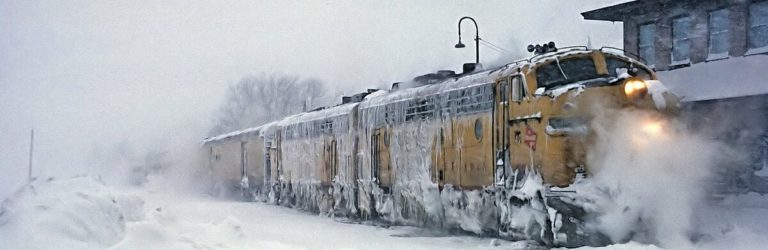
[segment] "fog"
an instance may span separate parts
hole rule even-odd
[[[228,86],[245,75],[278,72],[318,78],[345,94],[371,87],[381,87],[439,69],[460,70],[461,63],[474,61],[474,27],[466,21],[462,27],[464,49],[455,49],[457,21],[464,15],[477,19],[481,38],[512,52],[502,53],[481,45],[481,62],[488,64],[516,59],[514,54],[522,55],[525,45],[553,40],[562,45],[585,45],[589,39],[593,45],[621,46],[621,24],[582,20],[580,12],[624,1],[612,0],[580,1],[485,1],[480,4],[474,1],[402,1],[270,1],[16,1],[0,0],[0,161],[0,198],[6,195],[26,180],[30,129],[35,129],[34,175],[65,175],[104,170],[112,167],[108,160],[129,151],[136,155],[158,148],[188,148],[202,138],[209,127],[213,113],[222,102]]]

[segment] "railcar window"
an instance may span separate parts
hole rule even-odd
[[[321,129],[322,133],[330,134],[333,133],[333,123],[331,119],[323,121],[322,126],[321,124]]]
[[[512,79],[512,101],[516,101],[517,102],[522,101],[522,100],[524,96],[523,88],[523,84],[520,76],[517,76]],[[506,89],[506,85],[502,86]]]
[[[483,126],[481,119],[477,118],[474,125],[474,131],[476,139],[479,141],[482,139],[482,134]]]
[[[433,118],[435,114],[435,104],[436,96],[428,96],[428,97],[411,100],[408,103],[408,107],[406,108],[406,112],[405,121],[420,120],[424,120]]]
[[[390,124],[388,125],[394,124],[395,119],[396,120],[394,116],[396,115],[395,110],[395,103],[391,103],[386,105],[386,110],[384,115],[386,124]]]
[[[589,56],[585,58],[578,58],[559,61],[560,62],[554,61],[548,64],[538,67],[537,72],[537,81],[539,87],[551,88],[585,80],[602,77],[597,74],[594,62]]]
[[[332,118],[334,126],[333,132],[337,134],[345,132],[348,132],[349,128],[349,123],[347,119],[347,115],[340,115],[333,118]]]
[[[460,114],[487,111],[492,109],[493,95],[493,88],[492,84],[485,84],[483,85],[470,88],[451,91],[446,95],[441,95],[444,97],[448,96],[448,100],[444,100],[441,102],[447,104],[442,107],[442,113],[445,115],[456,115]]]
[[[508,93],[507,95],[508,89],[508,83],[509,82],[505,81],[501,83],[500,90],[501,93],[499,94],[500,96],[500,101],[503,102],[507,102],[508,100]]]
[[[443,93],[439,95],[440,103],[440,112],[443,117],[448,117],[452,113],[451,108],[451,104],[449,96],[449,93]]]
[[[585,135],[588,130],[589,119],[582,117],[554,117],[549,119],[549,123],[546,129],[548,134],[553,135],[565,134],[578,135]]]

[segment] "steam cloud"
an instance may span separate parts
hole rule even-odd
[[[593,177],[589,182],[595,192],[596,205],[606,209],[599,212],[593,226],[604,232],[614,241],[636,240],[674,248],[689,248],[693,246],[689,239],[693,229],[694,208],[701,203],[708,179],[718,160],[715,154],[721,150],[722,145],[706,136],[692,132],[679,120],[665,118],[639,111],[607,112],[594,120],[595,136],[594,149],[588,157],[592,167]]]

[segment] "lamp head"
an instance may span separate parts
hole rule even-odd
[[[462,44],[460,40],[455,46],[455,48],[464,48],[465,46],[463,43]]]

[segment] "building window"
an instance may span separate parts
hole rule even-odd
[[[750,4],[749,15],[749,29],[748,34],[749,40],[749,48],[752,49],[759,48],[768,47],[768,1],[761,2]]]
[[[730,13],[728,9],[721,9],[709,12],[709,59],[718,59],[727,57],[730,46],[729,35],[729,15]]]
[[[652,23],[639,26],[638,47],[641,58],[645,60],[648,65],[655,65],[655,48],[654,43],[655,39],[655,24]]]
[[[673,37],[672,60],[672,64],[681,64],[689,62],[690,50],[690,28],[691,18],[687,16],[672,19],[672,33]]]

